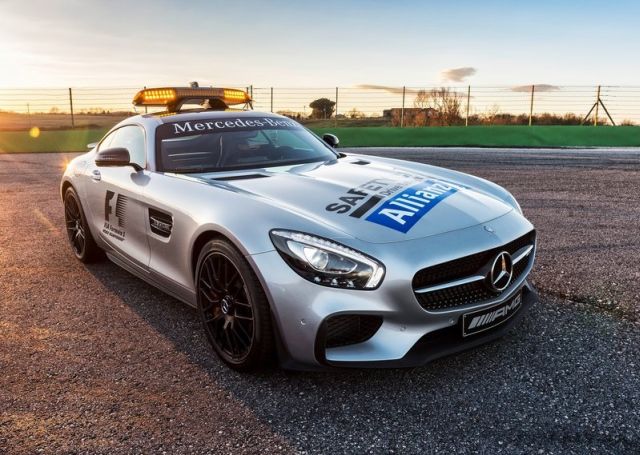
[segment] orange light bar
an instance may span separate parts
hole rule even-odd
[[[194,88],[164,87],[166,88],[155,88],[142,90],[136,94],[133,100],[134,105],[139,106],[174,106],[186,101],[204,101],[210,99],[219,99],[228,105],[241,104],[249,103],[252,100],[246,91],[236,89],[218,88],[198,87]]]
[[[150,89],[148,90],[144,90],[140,92],[142,100],[142,104],[165,104],[176,99],[176,91],[173,89]]]
[[[227,100],[227,104],[232,104],[247,103],[250,99],[249,95],[245,91],[234,89],[223,89],[223,100]]]

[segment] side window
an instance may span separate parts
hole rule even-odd
[[[118,129],[113,133],[115,136],[108,146],[111,147],[122,147],[127,149],[130,154],[130,160],[144,168],[146,166],[145,141],[144,132],[140,127],[133,125],[129,125]]]
[[[111,143],[113,140],[117,132],[117,130],[113,132],[112,132],[103,139],[99,146],[98,151],[100,150],[109,148]]]

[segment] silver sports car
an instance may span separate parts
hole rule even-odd
[[[255,370],[276,359],[284,369],[317,369],[331,367],[389,367],[422,365],[437,357],[468,349],[499,337],[514,326],[538,296],[526,279],[534,263],[536,232],[511,194],[492,182],[455,171],[417,163],[338,152],[338,138],[328,134],[320,138],[290,118],[246,109],[230,110],[229,105],[252,105],[248,94],[239,90],[204,88],[161,88],[140,91],[133,100],[137,106],[165,106],[164,112],[132,116],[119,123],[87,153],[73,159],[60,182],[67,230],[74,254],[83,262],[106,256],[124,269],[197,309],[211,346],[224,362],[238,370]],[[183,109],[187,103],[199,103],[197,109]]]

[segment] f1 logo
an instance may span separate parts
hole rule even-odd
[[[115,216],[117,219],[117,226],[124,228],[125,226],[125,221],[124,217],[127,201],[127,197],[120,194],[117,195],[117,198],[115,192],[108,190],[107,189],[105,197],[105,222],[110,222],[111,216],[115,214]],[[115,207],[111,204],[115,196]]]
[[[105,201],[105,221],[109,222],[110,216],[113,212],[113,209],[111,205],[111,201],[115,195],[115,193],[111,191],[107,190],[106,192]]]

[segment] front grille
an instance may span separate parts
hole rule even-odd
[[[535,243],[535,230],[514,240],[502,246],[420,270],[414,276],[412,284],[414,290],[460,279],[479,274],[480,270],[494,259],[496,255],[502,251],[506,251],[513,255],[517,251],[522,248]],[[425,293],[415,293],[419,303],[425,310],[440,310],[482,302],[496,297],[501,294],[494,292],[487,288],[483,281],[474,282]],[[533,252],[514,266],[512,281],[518,280],[527,267],[533,256]]]
[[[339,315],[328,318],[325,323],[325,348],[331,348],[360,343],[366,341],[375,334],[382,324],[382,317],[369,315]]]
[[[476,282],[449,288],[422,294],[416,294],[419,302],[424,309],[431,310],[440,310],[488,300],[496,295],[487,288],[482,281]]]

